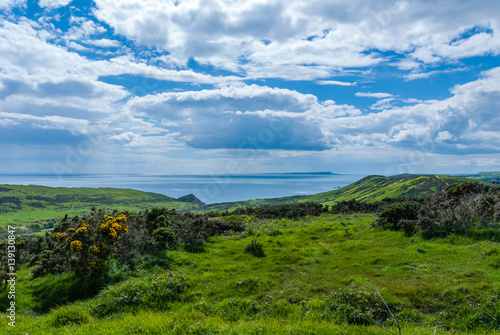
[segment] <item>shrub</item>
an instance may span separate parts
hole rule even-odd
[[[410,230],[408,221],[414,221],[418,219],[419,204],[415,202],[403,202],[405,203],[392,204],[385,208],[380,214],[376,224],[385,228],[396,230],[400,229],[399,225],[400,221],[405,220],[402,224],[408,231],[412,231]]]
[[[256,257],[265,257],[265,254],[263,250],[263,246],[262,244],[255,241],[256,240],[251,240],[253,241],[245,247],[245,252],[248,253],[249,253]]]
[[[167,227],[161,227],[156,229],[153,233],[153,237],[157,240],[165,247],[173,246],[175,242],[175,235],[171,228]]]
[[[89,312],[78,307],[74,306],[62,306],[52,310],[51,315],[51,321],[52,326],[56,327],[60,327],[65,326],[71,324],[75,324],[77,325],[89,323],[91,322],[92,318]]]

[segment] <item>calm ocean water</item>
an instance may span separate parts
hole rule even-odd
[[[125,188],[157,193],[176,198],[192,193],[202,201],[206,203],[214,203],[299,195],[309,195],[328,191],[346,186],[364,177],[366,175],[345,174],[339,175],[310,173],[312,174],[257,174],[222,176],[182,175],[173,176],[165,175],[133,175],[129,174],[113,175],[102,174],[82,175],[67,175],[63,177],[48,175],[42,175],[26,174],[22,175],[6,174],[0,175],[0,184],[38,185],[56,187],[102,187]]]

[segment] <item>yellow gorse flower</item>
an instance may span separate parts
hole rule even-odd
[[[117,238],[118,234],[118,232],[122,231],[126,232],[128,231],[128,227],[124,224],[121,222],[126,222],[126,216],[123,214],[118,215],[120,216],[115,217],[104,215],[103,217],[106,221],[106,223],[102,224],[99,229],[103,232],[108,234],[113,239]]]
[[[82,250],[83,246],[82,242],[75,240],[70,243],[71,250],[74,251],[78,251]]]
[[[55,234],[54,237],[56,240],[60,241],[65,237],[68,235],[65,233],[64,233],[59,232]]]
[[[83,233],[87,232],[87,227],[79,227],[76,231],[76,233]]]
[[[89,254],[92,255],[98,254],[101,250],[98,246],[93,246],[89,248]]]

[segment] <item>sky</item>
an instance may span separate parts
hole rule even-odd
[[[0,174],[33,173],[63,175],[86,173],[195,174],[226,174],[328,171],[336,173],[384,174],[415,173],[469,173],[500,170],[500,3],[496,0],[396,0],[291,0],[285,1],[249,0],[0,0]]]

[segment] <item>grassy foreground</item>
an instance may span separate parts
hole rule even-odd
[[[403,329],[403,334],[412,334],[429,326],[423,334],[432,334],[439,323],[436,334],[500,334],[500,302],[500,250],[497,242],[500,237],[484,239],[482,233],[471,231],[468,236],[451,235],[445,238],[425,239],[418,235],[407,237],[403,233],[370,227],[376,216],[369,214],[325,215],[298,220],[264,220],[247,216],[230,217],[246,224],[244,233],[212,238],[204,246],[204,252],[188,253],[178,250],[167,250],[153,257],[148,257],[133,271],[119,265],[111,266],[107,277],[96,283],[82,282],[69,273],[32,279],[28,270],[19,271],[16,286],[16,328],[7,326],[8,320],[2,316],[0,322],[6,334],[304,334],[389,334],[379,326],[398,334],[395,324],[375,289],[380,292],[401,325],[425,322],[432,324],[411,326]],[[252,243],[262,246],[265,257],[257,257],[245,251]],[[8,301],[4,290],[0,296],[0,304],[5,307]]]

